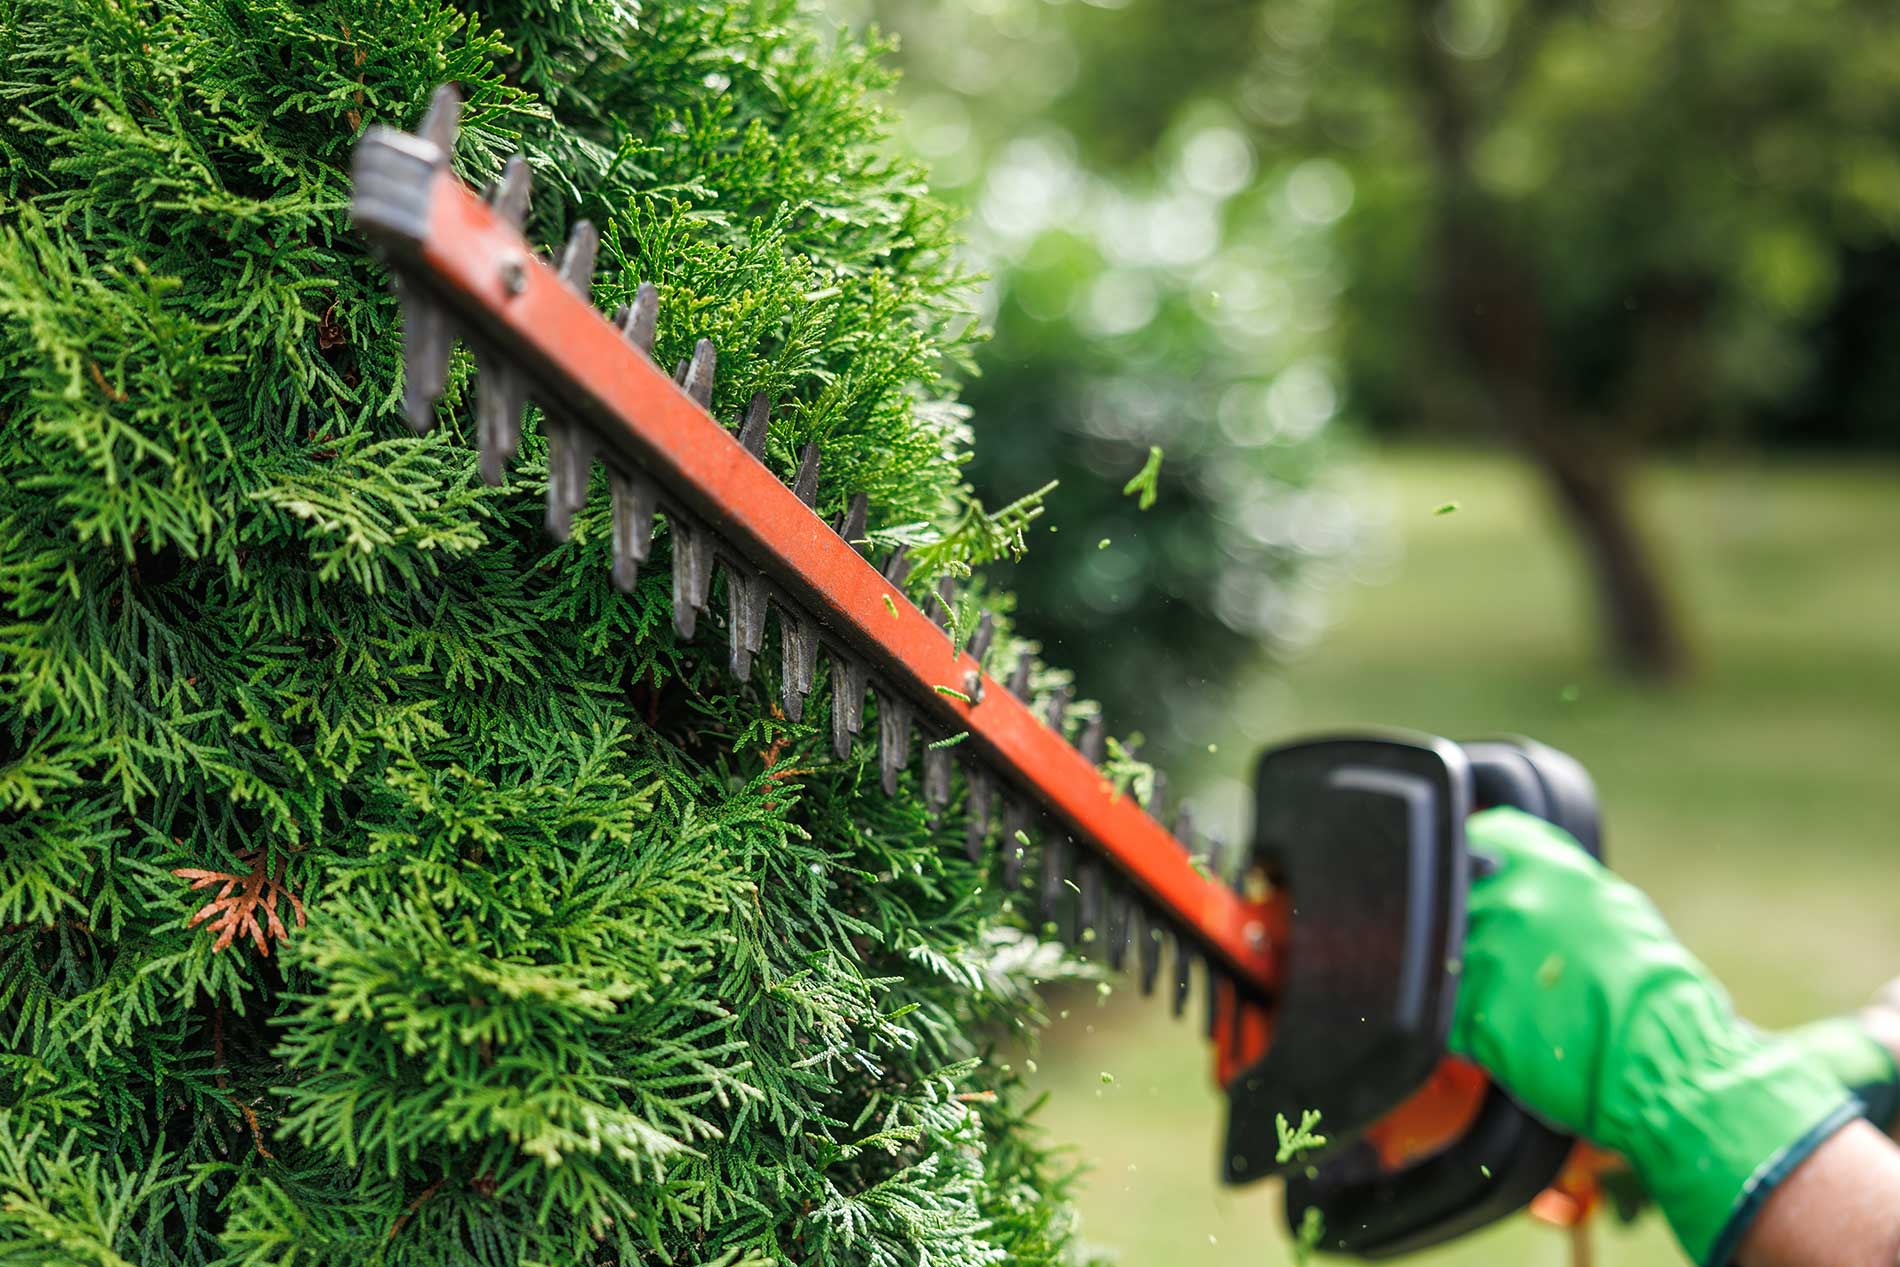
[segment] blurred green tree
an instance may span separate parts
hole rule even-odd
[[[900,35],[904,141],[932,164],[936,188],[968,205],[974,261],[994,279],[987,296],[994,337],[979,351],[982,373],[963,393],[981,442],[969,470],[973,485],[993,504],[1060,478],[1027,554],[1003,573],[1022,600],[1018,619],[1121,724],[1141,728],[1155,757],[1187,752],[1235,673],[1268,652],[1290,653],[1311,642],[1324,625],[1324,590],[1367,552],[1368,527],[1355,515],[1340,462],[1341,370],[1331,354],[1330,309],[1340,287],[1327,218],[1289,215],[1284,207],[1288,167],[1264,168],[1237,112],[1194,90],[1196,65],[1224,54],[1219,74],[1231,80],[1245,69],[1245,7],[1194,0],[1180,8],[1141,4],[1123,11],[1000,0],[933,6],[833,2],[849,22],[876,20]],[[1122,489],[1157,446],[1164,452],[1154,503],[1145,509]]]
[[[1069,5],[969,0],[987,35],[946,41],[944,19],[892,12],[910,39],[912,90],[951,98],[979,130],[1059,130],[1086,168],[1125,174],[1159,162],[1190,120],[1219,115],[1251,145],[1256,171],[1230,211],[1329,226],[1307,266],[1334,285],[1277,291],[1287,327],[1302,331],[1353,415],[1377,427],[1487,436],[1534,462],[1577,541],[1598,593],[1607,653],[1628,672],[1660,680],[1684,671],[1691,657],[1660,564],[1630,507],[1635,458],[1662,443],[1780,440],[1806,429],[1862,445],[1894,429],[1866,419],[1883,377],[1865,348],[1887,319],[1875,296],[1891,292],[1900,215],[1899,16],[1888,6],[1844,0],[1804,5],[1768,0],[1292,0],[1119,0]],[[1015,317],[1037,257],[1028,253],[1006,267],[997,349],[1026,362]]]

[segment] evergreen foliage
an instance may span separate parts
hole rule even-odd
[[[824,441],[823,512],[867,491],[876,535],[924,543],[939,570],[994,557],[1034,506],[986,516],[959,482],[967,431],[950,399],[970,336],[948,217],[885,146],[877,49],[816,34],[787,0],[507,0],[484,10],[424,0],[0,0],[0,841],[0,1264],[1046,1264],[1068,1257],[1067,1170],[1039,1144],[985,1044],[1037,1017],[1031,982],[1065,970],[931,826],[918,796],[883,797],[863,757],[833,760],[822,706],[792,725],[774,709],[769,654],[750,683],[728,680],[720,647],[678,644],[669,627],[663,560],[629,599],[611,590],[601,489],[564,546],[541,532],[545,453],[532,428],[505,487],[487,490],[475,474],[467,359],[458,359],[435,433],[417,439],[401,424],[398,313],[383,273],[347,228],[348,154],[369,122],[413,125],[438,82],[458,81],[469,101],[455,165],[479,183],[520,147],[536,168],[530,236],[551,244],[583,215],[604,226],[603,308],[649,277],[663,290],[659,355],[667,364],[703,335],[720,344],[719,414],[763,388],[779,401],[766,457],[784,474],[806,440]]]

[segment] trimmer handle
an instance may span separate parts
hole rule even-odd
[[[1276,748],[1259,761],[1253,863],[1270,877],[1288,911],[1283,990],[1263,1025],[1223,1036],[1219,1071],[1231,1105],[1224,1174],[1230,1183],[1285,1172],[1289,1224],[1298,1227],[1310,1208],[1323,1218],[1325,1250],[1381,1259],[1442,1242],[1522,1208],[1559,1177],[1577,1141],[1538,1122],[1475,1067],[1444,1052],[1463,947],[1465,898],[1473,873],[1487,864],[1467,850],[1463,822],[1478,809],[1507,804],[1555,822],[1600,857],[1601,839],[1593,784],[1578,762],[1544,745],[1517,739],[1461,744],[1422,736],[1349,736]],[[1302,1110],[1318,1109],[1328,1149],[1283,1163],[1277,1159],[1275,1118],[1297,1121]]]
[[[1318,1162],[1310,1174],[1297,1172],[1286,1181],[1288,1225],[1297,1226],[1307,1208],[1317,1208],[1325,1224],[1325,1248],[1369,1258],[1389,1258],[1441,1243],[1522,1210],[1558,1180],[1577,1145],[1577,1138],[1543,1124],[1488,1078],[1467,1125],[1450,1143],[1411,1158],[1382,1152],[1392,1141],[1375,1127],[1358,1148]],[[1462,744],[1472,772],[1474,810],[1508,805],[1557,824],[1601,860],[1601,831],[1595,788],[1584,768],[1567,754],[1530,740],[1513,739]],[[1472,1095],[1478,1082],[1430,1082],[1416,1097],[1444,1108]]]

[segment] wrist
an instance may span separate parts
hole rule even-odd
[[[1706,1267],[1727,1267],[1765,1201],[1817,1148],[1863,1114],[1861,1103],[1809,1048],[1784,1036],[1761,1034],[1726,1010],[1726,998],[1686,987],[1665,990],[1634,1021],[1630,1041],[1643,1051],[1671,1053],[1669,1064],[1640,1060],[1623,1064],[1617,1121],[1605,1123],[1605,1133],[1624,1136],[1618,1143],[1693,1261]],[[1667,1032],[1648,1036],[1642,1031],[1654,1027]]]

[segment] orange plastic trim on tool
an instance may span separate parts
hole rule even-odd
[[[502,347],[532,377],[544,402],[551,393],[568,414],[592,423],[598,440],[644,470],[783,589],[837,642],[864,655],[875,674],[885,677],[948,734],[967,730],[969,745],[1077,839],[1114,864],[1252,996],[1269,1000],[1277,989],[1276,954],[1263,906],[1197,871],[1178,842],[1130,797],[1117,795],[1093,765],[947,639],[944,633],[649,359],[627,343],[617,329],[533,254],[523,236],[442,166],[434,174],[425,233],[419,242],[389,242],[411,258],[404,274],[427,284],[476,335]],[[944,686],[973,697],[969,704],[936,689]]]

